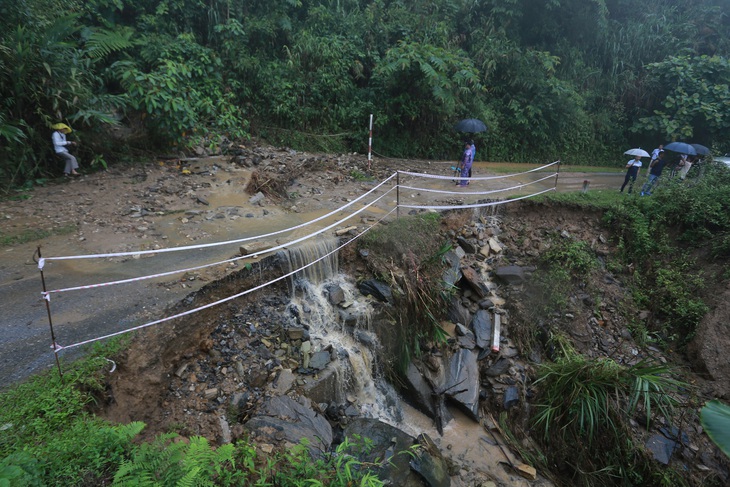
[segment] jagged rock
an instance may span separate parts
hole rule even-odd
[[[468,254],[475,254],[477,250],[475,246],[466,239],[460,236],[456,238],[458,243],[460,247]]]
[[[428,487],[450,487],[450,477],[448,473],[448,466],[445,460],[431,438],[424,434],[420,434],[417,440],[422,447],[416,450],[415,454],[410,463],[411,468],[421,476]]]
[[[457,333],[458,336],[465,336],[470,333],[468,329],[461,323],[457,323],[455,329]]]
[[[518,404],[520,399],[519,396],[519,389],[515,386],[510,386],[505,390],[503,398],[503,406],[506,411],[510,409]]]
[[[296,377],[290,369],[282,369],[277,378],[274,382],[270,384],[270,388],[272,392],[277,395],[282,395],[287,393],[291,388],[294,384]]]
[[[320,351],[313,354],[309,362],[309,366],[314,369],[320,370],[325,368],[331,361],[331,357],[330,352],[326,351]]]
[[[477,296],[481,299],[486,298],[489,294],[489,290],[487,286],[483,281],[477,272],[473,268],[469,267],[462,267],[461,271],[465,280],[469,286]]]
[[[524,271],[522,267],[513,265],[514,266],[508,266],[500,267],[496,269],[496,276],[498,277],[510,285],[521,284],[524,282],[525,278]]]
[[[373,442],[367,452],[356,450],[352,452],[361,462],[373,463],[377,460],[385,461],[377,471],[378,479],[388,481],[387,485],[403,487],[423,487],[422,479],[409,467],[410,455],[404,453],[414,444],[415,439],[402,431],[394,427],[374,419],[364,418],[357,418],[350,422],[344,430],[343,434],[347,437],[352,439],[357,435],[363,438],[367,438]]]
[[[371,295],[377,299],[384,302],[393,303],[392,293],[390,287],[377,280],[370,279],[360,283],[358,287],[360,291],[363,295]]]
[[[268,400],[259,410],[257,415],[251,418],[244,426],[257,440],[274,443],[281,441],[286,441],[292,444],[298,444],[303,437],[309,440],[309,449],[312,456],[317,456],[328,451],[333,439],[332,429],[328,421],[322,416],[313,411],[309,399],[303,398],[298,402],[287,396],[275,396]]]
[[[265,196],[262,192],[258,192],[250,198],[249,199],[249,203],[252,204],[258,204],[264,200]]]
[[[471,314],[469,310],[462,303],[458,296],[452,296],[447,314],[448,318],[455,323],[469,323],[471,320]]]
[[[230,426],[224,414],[219,416],[219,421],[221,428],[221,443],[226,444],[231,443],[232,439]]]
[[[461,336],[458,337],[457,342],[460,347],[465,349],[472,350],[476,347],[474,336],[470,330],[467,335]]]
[[[404,393],[406,401],[425,414],[434,419],[437,419],[437,409],[434,400],[434,393],[433,389],[423,376],[421,372],[414,363],[414,359],[409,364],[405,376],[405,389]]]
[[[241,255],[245,256],[250,255],[254,255],[259,254],[268,250],[272,248],[275,244],[264,242],[253,242],[255,243],[245,244],[240,246],[239,249]]]
[[[515,466],[515,470],[523,477],[529,480],[537,480],[537,472],[535,468],[529,465],[525,464],[520,464]]]
[[[295,327],[287,329],[287,333],[289,340],[302,340],[305,334],[305,332],[304,328],[298,327]]]
[[[482,349],[486,349],[490,347],[490,342],[492,334],[492,326],[490,314],[483,309],[479,309],[474,315],[471,321],[470,325],[474,333],[476,346]]]
[[[305,384],[301,384],[305,395],[313,401],[319,403],[328,402],[333,401],[337,403],[341,403],[345,401],[344,392],[342,386],[342,373],[336,362],[331,362],[328,366],[317,372],[316,380],[312,378],[308,378]]]
[[[337,305],[345,301],[345,296],[344,291],[340,285],[336,284],[331,284],[327,286],[328,298],[329,302],[333,305]]]
[[[449,265],[442,275],[443,287],[446,291],[453,289],[458,281],[462,278],[462,273],[460,269],[460,260],[456,254],[451,250],[444,255],[444,259]]]
[[[498,253],[502,252],[502,247],[499,243],[495,238],[490,238],[488,242],[490,248],[493,252]]]
[[[647,449],[652,453],[654,459],[665,465],[669,464],[672,455],[674,451],[678,446],[677,442],[674,441],[667,438],[661,434],[658,433],[653,435],[647,440],[646,445]]]
[[[474,420],[479,421],[479,376],[477,360],[478,354],[473,350],[461,348],[450,357],[442,391],[449,397]]]
[[[494,364],[487,369],[486,374],[487,376],[494,377],[504,374],[510,367],[511,363],[508,359],[504,358],[499,358]]]

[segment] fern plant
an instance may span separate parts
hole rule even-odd
[[[209,486],[219,485],[213,481],[225,471],[235,469],[234,455],[235,447],[229,443],[216,449],[211,448],[206,438],[197,436],[190,438],[189,442],[183,441],[175,432],[158,436],[152,443],[141,444],[130,460],[122,462],[114,477],[113,486],[124,487],[140,487],[144,486],[157,487],[174,486],[178,487]]]

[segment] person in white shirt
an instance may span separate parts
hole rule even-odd
[[[76,142],[66,140],[66,134],[70,133],[72,129],[64,124],[57,124],[53,126],[54,130],[52,137],[55,153],[65,161],[64,176],[78,176],[79,174],[76,170],[79,166],[76,158],[68,151],[67,146],[72,145],[76,145]]]
[[[679,167],[680,171],[679,173],[681,181],[685,179],[687,174],[691,167],[693,162],[687,155],[682,155],[680,161]]]

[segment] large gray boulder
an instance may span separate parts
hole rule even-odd
[[[256,416],[250,419],[245,425],[246,430],[259,442],[277,444],[275,443],[287,442],[291,444],[299,444],[302,438],[308,440],[308,447],[312,456],[317,456],[329,451],[333,438],[332,428],[326,419],[312,410],[310,401],[306,398],[300,398],[299,402],[287,396],[275,396],[268,400],[259,410]]]

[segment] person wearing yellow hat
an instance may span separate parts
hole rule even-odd
[[[65,161],[64,176],[79,176],[79,174],[76,170],[79,166],[76,158],[68,151],[67,146],[72,145],[76,145],[76,142],[66,140],[66,134],[71,133],[71,128],[65,124],[59,123],[52,126],[54,130],[52,137],[55,153]]]

